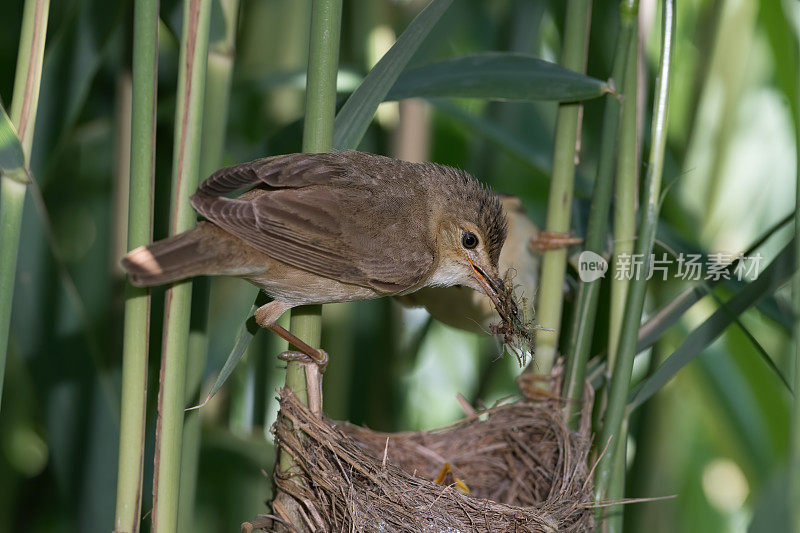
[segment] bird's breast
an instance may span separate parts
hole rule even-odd
[[[373,289],[343,282],[311,273],[291,266],[273,259],[270,263],[269,268],[258,274],[247,276],[246,279],[265,291],[269,296],[293,305],[304,305],[332,303],[371,299],[384,296]]]

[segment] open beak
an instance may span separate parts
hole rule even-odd
[[[473,269],[475,278],[482,288],[484,293],[490,298],[501,317],[503,321],[510,322],[518,317],[518,309],[516,304],[512,298],[506,294],[506,290],[503,281],[498,277],[493,277],[487,274],[486,271],[472,261],[468,259]],[[507,298],[507,302],[502,301]]]

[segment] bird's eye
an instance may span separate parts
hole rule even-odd
[[[462,244],[465,248],[469,249],[473,249],[479,244],[478,237],[474,233],[470,232],[465,232],[462,236]]]

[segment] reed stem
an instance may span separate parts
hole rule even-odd
[[[673,46],[675,31],[675,0],[664,0],[662,14],[662,49],[658,75],[656,79],[650,153],[643,191],[642,208],[635,250],[643,259],[642,268],[638,275],[634,275],[629,286],[615,364],[609,388],[609,400],[599,441],[600,447],[608,444],[608,448],[599,460],[595,481],[595,501],[600,502],[607,500],[609,484],[620,433],[625,412],[637,337],[646,295],[646,274],[648,270],[657,225],[660,202],[661,185],[666,141],[668,100],[672,69]]]
[[[204,98],[200,158],[200,180],[210,175],[222,165],[227,126],[231,83],[234,65],[235,45],[239,6],[238,0],[220,0],[224,29],[209,44],[206,86]],[[207,359],[207,328],[210,279],[200,278],[193,282],[191,321],[188,345],[189,358],[186,373],[186,401],[193,406],[200,402],[200,386]],[[194,508],[201,438],[200,410],[193,410],[185,413],[182,444],[178,531],[194,531]]]
[[[800,498],[800,392],[800,337],[800,268],[796,265],[800,265],[800,235],[800,104],[795,108],[794,124],[795,128],[797,176],[795,225],[795,270],[792,286],[792,300],[794,312],[793,342],[795,351],[793,385],[794,395],[791,426],[791,439],[789,455],[789,485],[788,498],[786,504],[790,510],[791,530],[796,533],[800,533],[800,508],[797,504]],[[800,59],[800,30],[797,30],[797,41],[795,49],[795,60]],[[797,98],[800,103],[800,75],[795,88]]]
[[[147,394],[147,370],[149,350],[150,290],[134,287],[128,283],[125,288],[125,304],[123,334],[121,409],[115,526],[115,531],[136,533],[140,527],[141,502]],[[158,46],[158,0],[143,0],[134,4],[133,57],[133,79],[131,109],[131,151],[130,170],[127,248],[132,249],[149,243],[152,237],[153,195],[155,148],[155,124]]]
[[[306,94],[306,112],[304,121],[303,150],[310,153],[325,152],[331,149],[333,142],[333,134],[342,4],[342,0],[313,0],[312,6],[310,39]],[[291,313],[290,330],[311,346],[318,347],[321,339],[321,305],[294,308]],[[309,405],[309,396],[305,366],[298,362],[288,362],[285,384],[304,404]],[[277,468],[278,475],[286,476],[294,473],[299,469],[291,455],[280,449]],[[293,526],[303,529],[302,519],[290,503]]]
[[[621,264],[617,258],[623,254],[633,255],[635,238],[636,193],[638,185],[638,141],[637,137],[638,125],[638,36],[635,27],[633,37],[630,42],[623,96],[616,184],[616,194],[614,214],[614,251],[610,265]],[[608,353],[608,382],[613,371],[629,283],[627,277],[623,276],[618,279],[612,275],[611,282]],[[625,484],[627,418],[625,416],[619,442],[624,444],[617,447],[608,497],[610,501],[617,501],[624,498]],[[621,532],[623,528],[623,505],[608,508],[607,532],[612,533]]]
[[[21,143],[26,167],[30,160],[38,102],[49,8],[49,0],[25,0],[18,53],[10,117]],[[9,337],[9,333],[23,210],[27,186],[24,179],[17,179],[7,173],[0,173],[0,396],[1,400]]]
[[[342,0],[314,0],[312,4],[310,41],[307,75],[306,106],[303,140],[303,151],[313,153],[330,151],[333,141],[333,127],[335,115],[336,92]],[[296,309],[291,312],[290,330],[297,336],[313,347],[319,347],[321,335],[321,320],[322,306],[316,305]],[[286,385],[294,391],[302,401],[307,402],[305,373],[301,364],[294,362],[288,364],[286,380]]]
[[[578,155],[578,144],[582,107],[580,103],[559,104],[556,127],[552,177],[547,210],[545,229],[552,232],[569,233],[574,184],[575,165]],[[541,327],[536,330],[536,342],[537,358],[528,367],[528,371],[549,374],[557,355],[563,303],[563,288],[567,257],[567,249],[546,251],[543,255],[540,288],[537,310],[537,322]],[[590,24],[591,0],[568,0],[561,65],[577,72],[585,72]]]
[[[182,281],[172,285],[166,292],[165,317],[156,436],[155,466],[153,496],[153,532],[177,530],[179,499],[181,454],[184,413],[187,351],[188,347],[192,290],[192,281]],[[197,187],[199,173],[201,132],[207,61],[209,24],[211,2],[202,0],[184,0],[178,91],[176,109],[172,185],[172,201],[170,227],[170,236],[192,229],[196,222],[196,216],[189,202],[189,197]]]

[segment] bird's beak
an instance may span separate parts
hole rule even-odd
[[[504,322],[511,322],[518,317],[518,309],[516,304],[509,294],[506,293],[506,289],[502,280],[498,277],[487,274],[486,270],[477,265],[473,261],[468,259],[473,269],[473,273],[474,277],[482,288],[483,292],[490,298]]]

